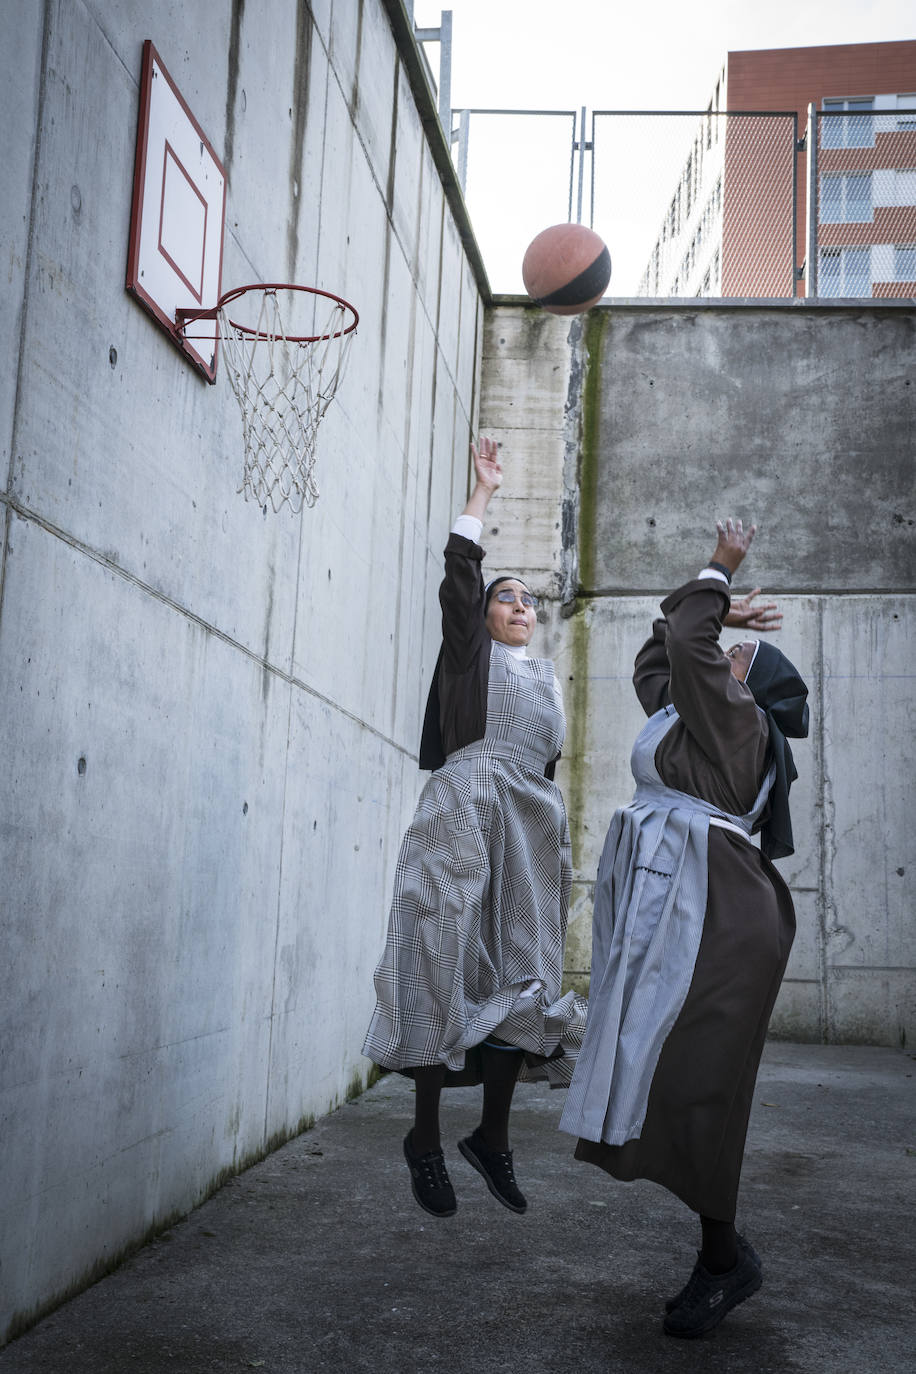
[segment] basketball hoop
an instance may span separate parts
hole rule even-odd
[[[194,320],[217,318],[227,374],[242,414],[245,460],[240,493],[277,513],[285,502],[294,514],[315,504],[320,492],[315,477],[317,429],[343,378],[359,316],[354,306],[331,292],[290,284],[267,283],[242,286],[223,294],[212,311],[176,311],[176,323],[182,335]],[[229,306],[250,293],[254,301],[248,324],[229,315]],[[305,319],[303,332],[293,332],[295,307]],[[301,297],[287,297],[282,293],[300,293]]]

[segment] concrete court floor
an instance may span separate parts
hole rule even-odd
[[[661,1333],[662,1301],[684,1281],[693,1263],[696,1226],[686,1208],[652,1183],[619,1184],[572,1157],[572,1140],[555,1129],[562,1095],[539,1085],[519,1086],[514,1114],[515,1169],[530,1204],[519,1218],[496,1203],[453,1145],[475,1123],[478,1089],[454,1089],[443,1098],[444,1141],[460,1207],[455,1218],[437,1221],[416,1207],[400,1149],[412,1110],[411,1084],[394,1074],[229,1184],[182,1222],[0,1353],[0,1374],[149,1374],[262,1369],[266,1374],[474,1372],[705,1374],[904,1373],[916,1369],[913,1232],[916,1227],[916,1066],[912,1055],[888,1049],[769,1044],[759,1078],[743,1176],[739,1221],[765,1261],[765,1286],[703,1341],[676,1341]]]

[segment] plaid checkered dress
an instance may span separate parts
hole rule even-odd
[[[485,737],[452,753],[426,784],[399,854],[385,950],[375,973],[377,1004],[362,1052],[384,1067],[399,1070],[440,1063],[457,1072],[465,1067],[465,1053],[491,1035],[550,1061],[526,1076],[545,1076],[560,1087],[568,1083],[584,1027],[585,1001],[572,993],[560,995],[571,870],[568,826],[561,792],[543,773],[562,745],[565,723],[549,660],[516,659],[495,641],[490,654]]]

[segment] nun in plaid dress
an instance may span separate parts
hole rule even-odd
[[[519,1213],[527,1206],[514,1178],[508,1135],[509,1106],[517,1076],[546,1077],[555,1086],[567,1086],[584,1029],[585,1002],[574,993],[560,996],[571,871],[569,834],[564,802],[552,776],[566,730],[562,704],[551,661],[527,656],[526,647],[535,623],[535,600],[520,579],[504,576],[485,587],[481,572],[480,519],[501,474],[493,442],[482,438],[480,454],[474,449],[478,485],[448,539],[441,595],[443,642],[429,699],[420,750],[420,766],[433,769],[399,853],[385,949],[375,974],[377,1004],[362,1051],[382,1067],[410,1074],[416,1082],[417,1120],[404,1143],[415,1199],[433,1215],[451,1215],[457,1206],[438,1136],[438,1097],[443,1085],[484,1083],[482,1123],[458,1147],[500,1202]]]

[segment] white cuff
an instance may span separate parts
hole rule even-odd
[[[707,567],[698,573],[698,579],[717,579],[729,586],[728,578],[718,570]]]
[[[482,522],[479,518],[465,514],[461,514],[456,519],[452,527],[451,532],[479,544],[482,531]]]

